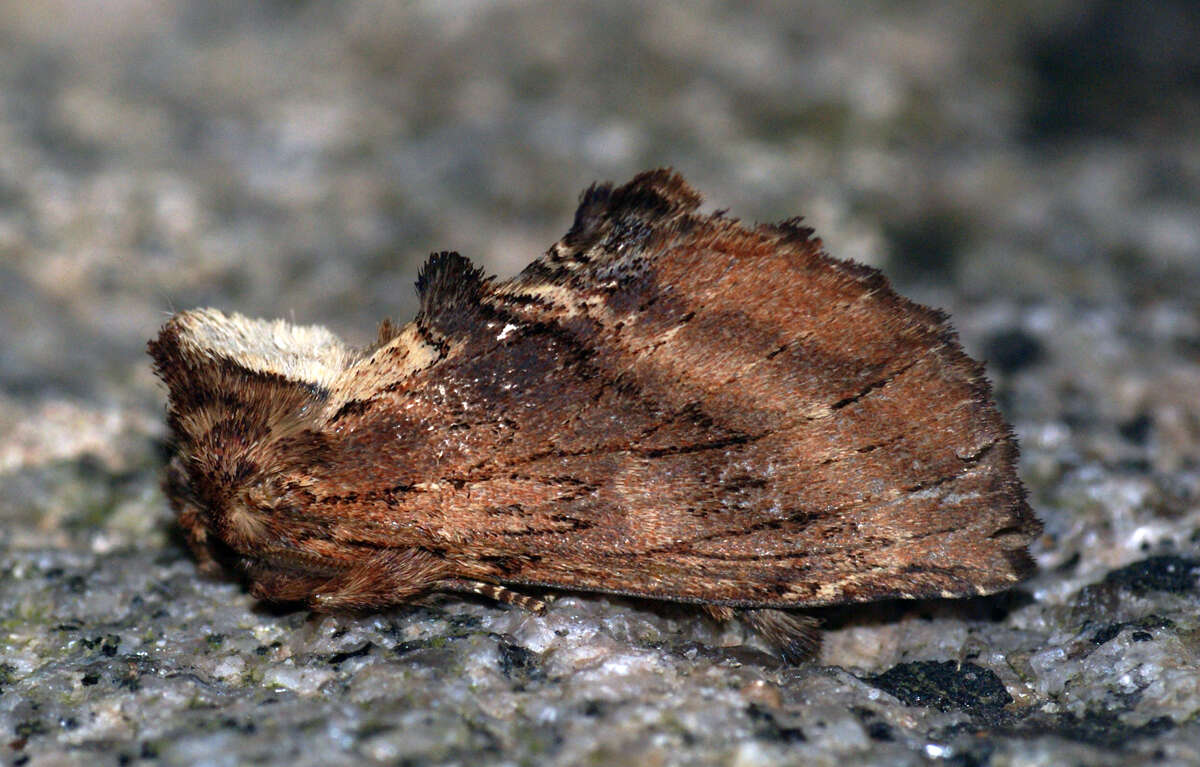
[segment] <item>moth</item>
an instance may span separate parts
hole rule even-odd
[[[721,213],[700,215],[701,197],[673,170],[646,171],[623,186],[594,185],[583,194],[569,233],[515,277],[498,282],[455,253],[433,254],[418,275],[419,313],[405,325],[384,321],[372,346],[352,349],[326,329],[200,309],[175,314],[148,345],[156,373],[166,383],[172,452],[164,487],[195,555],[205,567],[232,567],[264,601],[305,603],[313,610],[374,610],[445,592],[468,592],[539,612],[547,589],[600,592],[696,604],[717,620],[741,619],[795,661],[813,653],[817,621],[795,609],[896,598],[962,597],[1004,590],[1033,572],[1028,545],[1040,530],[1016,473],[1017,443],[991,398],[982,366],[964,353],[944,314],[899,297],[877,270],[830,257],[800,219],[751,227]]]

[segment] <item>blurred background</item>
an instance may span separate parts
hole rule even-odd
[[[0,4],[0,390],[10,396],[92,396],[146,383],[141,347],[168,311],[199,305],[328,324],[351,340],[366,341],[380,317],[411,314],[415,271],[430,250],[455,249],[503,276],[515,272],[566,231],[579,191],[595,180],[623,181],[644,168],[674,165],[717,206],[751,221],[806,216],[834,255],[882,266],[901,288],[929,301],[1005,296],[1021,299],[1148,300],[1165,293],[1200,299],[1200,6],[1187,0],[975,3],[615,2],[238,2],[234,0],[16,0]]]
[[[160,490],[164,394],[151,374],[144,344],[172,311],[200,306],[327,325],[352,343],[367,343],[384,316],[406,321],[414,311],[416,271],[431,250],[457,250],[501,277],[515,273],[567,231],[579,192],[596,180],[624,181],[643,169],[674,165],[706,196],[706,205],[754,222],[805,216],[833,255],[880,266],[904,294],[950,311],[970,353],[987,359],[1000,402],[1023,440],[1024,476],[1048,531],[1038,559],[1055,577],[1037,597],[1051,601],[1158,546],[1194,547],[1200,518],[1200,3],[1189,0],[1048,0],[1007,2],[593,2],[483,1],[0,0],[0,547],[10,572],[39,573],[39,560],[91,562],[116,599],[124,593],[122,552],[163,552],[164,567],[183,561]]]

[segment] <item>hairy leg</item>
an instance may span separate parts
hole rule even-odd
[[[536,614],[541,614],[545,612],[548,602],[543,599],[522,594],[511,590],[501,585],[482,581],[456,579],[442,582],[438,584],[438,590],[477,594],[494,600],[501,603],[518,607]]]
[[[446,576],[447,565],[443,559],[420,549],[388,549],[368,558],[358,565],[326,580],[313,590],[308,598],[310,608],[319,611],[377,609],[406,602],[436,587]]]
[[[762,636],[777,649],[788,663],[798,663],[813,657],[820,648],[819,620],[805,614],[772,609],[752,609],[740,610],[720,605],[705,605],[704,610],[711,617],[720,622],[739,619]]]

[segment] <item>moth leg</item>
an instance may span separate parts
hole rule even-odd
[[[710,618],[719,623],[723,623],[728,622],[736,618],[736,611],[732,608],[726,606],[709,604],[703,604],[702,609]]]
[[[168,462],[163,488],[173,507],[178,513],[176,521],[184,536],[189,549],[197,563],[199,569],[204,575],[213,576],[223,571],[213,554],[208,537],[208,528],[192,494],[183,461],[177,454]]]
[[[548,601],[543,599],[522,594],[511,590],[501,585],[482,581],[466,580],[451,580],[439,584],[439,588],[448,591],[453,591],[477,594],[494,600],[503,604],[515,606],[536,614],[544,613],[548,605]]]
[[[809,615],[772,609],[749,609],[740,612],[738,617],[778,649],[786,662],[795,664],[813,657],[820,648],[821,638],[819,627],[819,620]]]
[[[812,657],[820,647],[819,621],[808,615],[771,609],[753,609],[741,610],[719,605],[702,605],[703,609],[710,617],[719,622],[725,622],[738,618],[778,649],[784,660],[790,663],[799,663]]]
[[[247,568],[247,573],[251,580],[250,593],[257,599],[268,602],[283,603],[293,603],[307,600],[327,579],[316,576],[308,576],[274,571],[260,566]]]
[[[443,559],[421,549],[387,549],[366,558],[359,564],[323,582],[308,595],[310,609],[320,611],[376,609],[402,603],[435,587],[446,576],[448,567]]]
[[[223,570],[214,557],[209,545],[207,527],[203,521],[201,513],[192,506],[188,506],[177,516],[177,523],[183,532],[189,549],[201,573],[210,576],[216,575]]]

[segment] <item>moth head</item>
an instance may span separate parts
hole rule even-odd
[[[174,314],[148,346],[156,372],[168,389],[168,420],[172,456],[165,490],[193,540],[242,551],[251,546],[270,512],[272,482],[299,460],[315,460],[322,447],[315,426],[323,415],[332,383],[356,355],[326,328],[252,319],[236,314],[226,315],[211,308]]]

